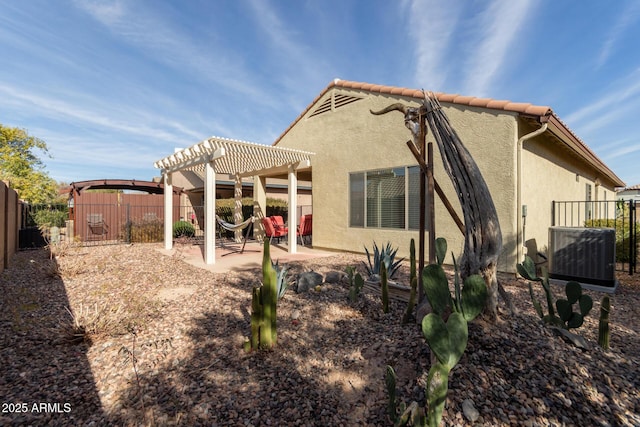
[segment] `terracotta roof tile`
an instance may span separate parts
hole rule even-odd
[[[529,116],[538,117],[540,122],[547,122],[551,117],[559,125],[561,132],[575,142],[579,154],[611,178],[618,185],[623,186],[624,184],[597,156],[589,147],[566,126],[549,106],[541,106],[528,103],[517,103],[506,100],[497,100],[490,98],[482,98],[470,96],[463,96],[456,94],[448,94],[440,92],[434,92],[437,99],[442,102],[513,112]],[[277,144],[281,139],[295,124],[305,116],[312,106],[332,88],[338,87],[406,97],[412,97],[422,101],[424,95],[422,90],[398,87],[336,79],[329,84],[276,140],[273,145]]]

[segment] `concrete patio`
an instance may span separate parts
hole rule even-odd
[[[262,267],[263,244],[256,241],[247,241],[243,253],[239,252],[242,247],[242,243],[229,242],[225,241],[221,247],[219,243],[215,250],[215,264],[206,264],[204,257],[204,246],[202,242],[186,243],[175,243],[172,249],[157,248],[162,253],[169,256],[179,256],[186,262],[199,268],[218,273],[233,271],[241,271]],[[296,254],[287,253],[288,248],[286,242],[278,243],[274,241],[271,245],[270,250],[271,259],[283,263],[294,261],[299,261],[336,255],[338,252],[324,251],[305,246],[298,245]]]

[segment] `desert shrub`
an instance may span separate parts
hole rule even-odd
[[[128,235],[130,243],[142,243],[159,242],[163,241],[164,234],[163,233],[163,222],[156,220],[143,220],[139,221],[132,221],[128,226]],[[176,225],[174,224],[173,232],[175,237]]]
[[[628,217],[626,218],[585,220],[585,227],[602,228],[614,228],[616,236],[616,262],[630,262],[630,252],[631,232],[633,229]],[[635,223],[635,231],[637,236],[640,235],[640,223]]]
[[[195,234],[195,229],[193,225],[189,222],[185,221],[178,221],[173,224],[173,238],[184,237],[193,237]]]
[[[65,307],[70,317],[67,321],[63,322],[63,340],[69,343],[74,344],[85,342],[91,344],[94,338],[101,336],[113,335],[117,333],[121,327],[122,319],[122,305],[97,304],[97,303],[92,306],[80,305],[77,311],[73,312],[69,308]]]
[[[65,209],[65,211],[54,209],[42,209],[36,211],[33,215],[33,220],[39,228],[48,227],[55,227],[53,226],[61,227],[65,227],[65,222],[68,218],[68,213]]]

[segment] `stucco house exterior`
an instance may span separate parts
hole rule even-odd
[[[314,152],[311,167],[313,218],[313,246],[318,248],[362,252],[374,242],[383,243],[389,241],[400,248],[399,254],[407,255],[411,237],[418,239],[418,169],[416,161],[404,142],[411,138],[399,111],[376,117],[370,113],[397,102],[417,107],[423,100],[423,91],[336,79],[328,85],[277,139],[273,146]],[[489,187],[497,209],[503,236],[503,252],[499,261],[500,271],[513,272],[527,250],[541,250],[547,246],[552,201],[577,200],[615,200],[617,187],[623,187],[625,183],[576,136],[549,107],[484,98],[436,93],[452,125],[477,163]],[[446,237],[450,250],[459,255],[463,248],[463,236],[440,200],[435,196],[436,237]],[[444,169],[437,147],[434,143],[435,178],[462,218],[462,213],[453,187]],[[427,142],[435,141],[429,132]]]
[[[638,184],[633,186],[627,187],[618,191],[617,194],[617,199],[622,200],[633,200],[636,204],[640,204],[640,184]]]

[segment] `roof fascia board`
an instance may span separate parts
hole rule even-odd
[[[589,149],[575,136],[575,134],[564,125],[554,113],[548,118],[549,127],[549,131],[564,143],[569,148],[593,167],[600,173],[607,177],[614,185],[616,187],[620,187],[626,184],[612,171]]]

